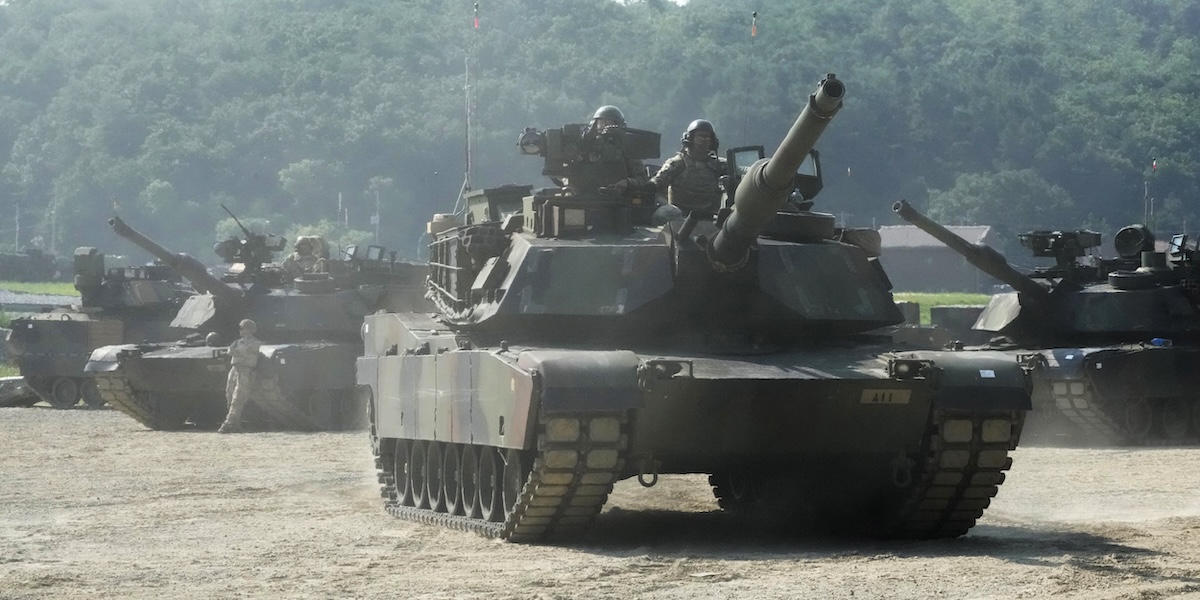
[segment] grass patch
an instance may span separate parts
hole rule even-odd
[[[5,377],[16,376],[20,375],[19,369],[14,365],[7,363],[0,363],[0,377]]]
[[[931,323],[930,308],[934,306],[953,305],[986,305],[992,296],[982,294],[960,293],[895,293],[894,300],[898,302],[903,301],[914,302],[920,304],[921,324],[927,324]]]
[[[67,282],[30,282],[0,281],[0,290],[16,292],[36,294],[59,295],[78,297],[80,294],[74,287],[73,283]]]

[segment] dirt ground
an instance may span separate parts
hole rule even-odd
[[[791,539],[769,532],[748,530],[718,512],[702,476],[669,477],[647,490],[632,481],[621,482],[584,544],[573,547],[515,545],[393,519],[382,510],[365,433],[218,435],[214,433],[149,431],[118,412],[36,408],[0,409],[0,598],[564,598],[822,598],[973,598],[1200,599],[1200,449],[1071,449],[1024,447],[1015,452],[1014,468],[981,523],[966,537],[952,541],[894,543]]]

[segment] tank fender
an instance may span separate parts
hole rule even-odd
[[[120,353],[128,350],[136,350],[137,344],[125,344],[123,345],[115,345],[105,346],[95,349],[91,354],[87,363],[84,368],[85,373],[103,373],[116,371],[119,367],[119,357]]]
[[[638,385],[638,369],[640,361],[635,353],[628,351],[599,351],[537,350],[521,352],[517,362],[519,367],[532,373],[536,371],[535,384],[538,389],[541,409],[545,412],[610,411],[621,411],[639,407],[642,395]]]
[[[918,351],[897,354],[893,360],[914,360],[931,361],[937,373],[933,393],[933,405],[939,409],[982,410],[1032,410],[1031,398],[1032,380],[1028,370],[1012,355],[1001,352],[979,351],[962,352],[950,351]]]
[[[1034,371],[1037,376],[1051,381],[1058,380],[1081,380],[1086,377],[1085,360],[1086,352],[1080,348],[1054,348],[1041,351],[1041,355],[1044,360]]]

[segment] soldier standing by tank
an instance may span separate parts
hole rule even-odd
[[[714,216],[720,207],[723,178],[727,176],[727,165],[716,153],[719,147],[719,141],[712,125],[708,120],[697,119],[690,124],[681,139],[682,149],[664,163],[656,175],[650,179],[660,193],[666,192],[670,204],[677,206],[685,216],[695,211],[705,216]]]
[[[620,148],[617,136],[626,126],[624,115],[618,107],[606,104],[596,111],[583,133],[584,151],[583,160],[571,166],[567,179],[570,186],[583,193],[594,192],[600,187],[610,187],[627,196],[633,196],[648,186],[645,168],[641,160],[626,158]]]
[[[249,399],[257,378],[257,365],[261,343],[255,336],[257,323],[249,319],[243,319],[239,324],[241,337],[230,345],[229,351],[231,366],[227,382],[226,395],[229,408],[225,420],[218,430],[219,433],[231,433],[241,430],[241,415]]]

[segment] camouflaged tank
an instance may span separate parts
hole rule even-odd
[[[170,325],[190,333],[185,339],[170,343],[114,345],[95,350],[85,369],[95,377],[102,398],[151,429],[179,429],[186,425],[215,430],[227,412],[225,389],[229,367],[228,344],[237,338],[238,321],[248,318],[257,322],[257,336],[262,342],[258,364],[258,382],[242,420],[244,430],[331,430],[362,427],[366,409],[354,394],[354,362],[363,349],[359,332],[363,316],[384,308],[416,310],[423,306],[425,266],[399,262],[381,246],[350,247],[340,259],[324,261],[324,272],[297,274],[271,262],[274,252],[284,248],[283,239],[244,231],[245,237],[221,241],[213,248],[231,267],[221,279],[211,275],[194,257],[170,252],[116,218],[109,221],[115,232],[143,248],[190,280],[199,293],[185,301]]]
[[[80,293],[80,304],[61,307],[12,320],[7,342],[14,361],[28,385],[40,399],[59,409],[72,408],[82,399],[88,407],[97,408],[104,404],[93,379],[85,376],[84,368],[92,351],[106,345],[167,340],[177,337],[181,333],[168,326],[190,291],[163,265],[105,268],[105,255],[90,247],[79,247],[74,254],[74,286]]]
[[[901,201],[893,207],[901,217],[937,238],[981,270],[1011,285],[1015,292],[994,295],[972,328],[996,336],[986,347],[1004,350],[1033,366],[1035,415],[1029,422],[1038,442],[1081,444],[1193,444],[1200,440],[1200,311],[1200,265],[1195,262],[1195,249],[1184,234],[1173,236],[1164,251],[1156,251],[1154,235],[1145,226],[1133,225],[1119,230],[1113,243],[1119,257],[1107,259],[1089,254],[1101,245],[1101,235],[1093,231],[1035,231],[1020,235],[1020,241],[1034,256],[1055,258],[1055,266],[1037,269],[1028,275],[1016,271],[993,249],[967,242]]]
[[[581,125],[524,133],[521,149],[545,157],[545,173],[565,184],[520,197],[512,186],[477,192],[463,220],[440,217],[431,224],[430,291],[437,313],[393,312],[369,315],[364,326],[365,356],[358,361],[358,380],[370,402],[370,437],[386,508],[394,516],[520,542],[578,539],[599,513],[616,481],[633,477],[651,487],[661,474],[705,473],[721,508],[807,529],[918,538],[959,537],[974,525],[1004,480],[1029,402],[1026,373],[1002,352],[894,351],[890,337],[872,333],[903,320],[866,236],[835,231],[833,216],[806,210],[822,181],[812,145],[842,104],[843,84],[830,74],[809,101],[772,158],[759,160],[762,148],[733,150],[730,170],[741,176],[730,208],[713,220],[690,216],[655,225],[645,202],[573,184],[572,169],[583,169],[610,144],[632,159],[658,156],[658,134],[624,129],[589,140]]]

